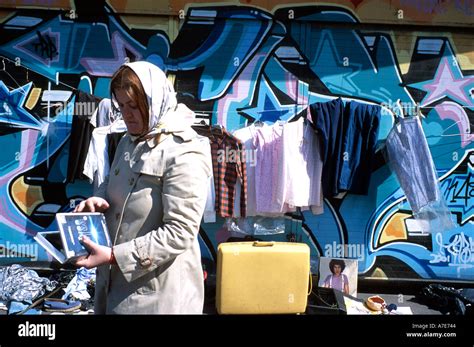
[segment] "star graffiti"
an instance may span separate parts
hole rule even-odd
[[[420,104],[423,107],[428,105],[445,97],[448,97],[462,105],[474,108],[474,101],[470,91],[474,88],[474,76],[464,76],[454,56],[448,56],[444,55],[441,60],[434,77],[432,80],[411,84],[408,86],[427,92]]]
[[[265,77],[263,78],[260,84],[258,100],[256,107],[251,107],[243,108],[239,110],[245,114],[251,119],[255,120],[259,120],[263,122],[268,122],[272,123],[278,120],[288,120],[303,111],[304,107],[299,104],[296,108],[294,104],[282,104],[275,95]]]
[[[8,87],[0,80],[0,125],[5,124],[10,127],[41,130],[43,126],[41,121],[29,113],[23,106],[26,98],[32,86],[32,82],[10,91]]]

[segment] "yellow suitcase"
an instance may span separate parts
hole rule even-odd
[[[310,251],[308,245],[301,243],[271,242],[232,242],[228,243],[221,243],[218,247],[217,264],[216,307],[219,314],[279,314],[302,313],[306,311],[308,288],[310,273]]]

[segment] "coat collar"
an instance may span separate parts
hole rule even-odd
[[[161,130],[157,135],[145,140],[150,149],[155,147],[162,142],[171,135],[173,135],[179,138],[184,142],[188,142],[197,136],[197,134],[191,127],[187,127],[179,130],[166,129],[166,128],[159,129]]]

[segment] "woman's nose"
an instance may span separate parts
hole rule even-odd
[[[121,107],[121,112],[124,119],[128,119],[131,118],[132,114],[129,107],[125,106],[122,109]]]

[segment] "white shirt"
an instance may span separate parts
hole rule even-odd
[[[247,185],[247,193],[246,216],[256,216],[256,180],[255,176],[256,154],[256,148],[254,145],[254,139],[257,129],[260,128],[253,125],[234,131],[232,135],[239,139],[243,143],[245,150]],[[240,210],[240,189],[240,183],[238,180],[237,184],[235,197],[239,196],[239,200],[234,199],[234,206],[239,205],[239,212]],[[265,128],[267,125],[263,125]]]
[[[212,223],[216,222],[215,198],[216,197],[213,172],[212,169],[210,175],[208,182],[207,196],[206,203],[203,216],[204,223]],[[207,145],[208,150],[211,154],[211,148],[210,143],[208,138],[204,137],[201,141],[208,144]]]
[[[303,118],[293,122],[287,123],[283,125],[283,142],[282,171],[279,177],[279,182],[275,186],[277,190],[275,195],[281,198],[290,208],[297,207],[311,207],[313,213],[322,213],[323,199],[322,197],[321,180],[323,164],[321,158],[318,138],[314,131],[309,125],[305,125]]]
[[[83,174],[90,179],[90,181],[94,183],[93,191],[94,195],[102,182],[109,173],[110,167],[110,163],[108,155],[108,149],[107,134],[116,133],[127,131],[125,122],[121,119],[108,126],[100,127],[93,130],[88,152],[84,165]]]

